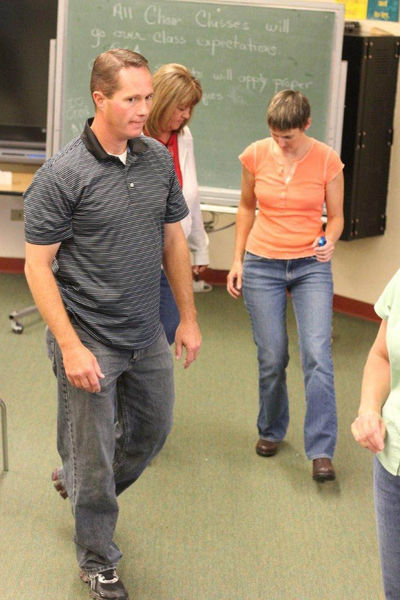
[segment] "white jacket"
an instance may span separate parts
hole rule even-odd
[[[183,187],[182,191],[190,212],[191,213],[180,222],[186,237],[192,254],[192,265],[209,265],[208,237],[204,229],[203,219],[200,208],[199,193],[196,170],[193,145],[193,139],[189,129],[186,125],[178,135],[178,146],[179,160],[183,183]]]

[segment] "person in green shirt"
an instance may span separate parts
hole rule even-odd
[[[382,574],[386,600],[399,600],[400,596],[400,269],[390,281],[375,305],[375,310],[382,320],[377,336],[369,353],[364,370],[361,391],[361,399],[357,417],[352,424],[351,428],[353,436],[358,443],[375,454],[374,463],[374,493]]]

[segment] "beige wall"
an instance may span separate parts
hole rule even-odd
[[[398,82],[394,123],[394,143],[392,149],[387,205],[387,224],[385,234],[382,236],[349,242],[339,242],[334,256],[333,267],[336,293],[344,296],[371,303],[375,302],[382,289],[388,280],[400,267],[400,127],[400,76]],[[391,32],[400,36],[400,24],[383,24],[379,22],[363,23],[364,30],[373,25]]]
[[[387,225],[385,234],[381,236],[348,242],[338,242],[333,261],[333,268],[336,294],[369,303],[374,303],[388,280],[400,267],[400,89],[400,76],[398,82],[394,127],[394,143],[392,148],[390,174],[387,204]],[[233,229],[210,234],[211,258],[211,267],[217,269],[229,269],[233,250]],[[363,29],[367,30],[371,27],[375,26],[400,36],[400,25],[369,21],[363,23]],[[218,218],[217,228],[232,221],[231,216],[224,215]]]
[[[20,258],[24,257],[24,236],[23,223],[20,221],[11,221],[11,210],[21,210],[23,207],[23,201],[21,197],[15,196],[4,196],[0,195],[0,257],[7,257]]]

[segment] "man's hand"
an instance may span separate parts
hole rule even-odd
[[[197,321],[181,321],[177,329],[175,337],[175,357],[178,361],[182,357],[183,349],[184,347],[186,350],[186,356],[184,362],[184,368],[188,368],[190,365],[197,357],[201,343],[201,333]]]
[[[99,379],[105,378],[103,374],[96,358],[91,351],[87,349],[84,345],[79,343],[65,349],[63,349],[63,359],[65,371],[69,382],[76,387],[92,393],[99,392],[101,388]]]
[[[351,426],[351,430],[354,438],[361,446],[368,449],[374,453],[377,453],[383,450],[384,446],[384,440],[386,432],[386,428],[381,415],[377,412],[372,410],[361,414],[354,420]]]

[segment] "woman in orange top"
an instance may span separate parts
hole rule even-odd
[[[247,147],[239,158],[242,164],[242,193],[237,215],[234,260],[227,281],[228,292],[236,299],[242,292],[251,319],[254,339],[258,350],[259,374],[259,413],[257,422],[259,435],[256,451],[260,456],[273,456],[285,436],[289,421],[288,397],[286,383],[286,369],[289,360],[286,321],[287,290],[292,298],[299,337],[307,405],[304,427],[305,452],[308,458],[313,461],[313,479],[320,482],[336,479],[332,463],[337,433],[337,420],[330,341],[331,331],[333,287],[330,261],[343,228],[343,165],[338,155],[327,145],[307,136],[306,132],[311,123],[309,102],[303,94],[290,90],[284,90],[275,95],[267,107],[267,121],[272,136],[256,142]],[[322,228],[322,215],[325,202],[327,215],[326,230]]]

